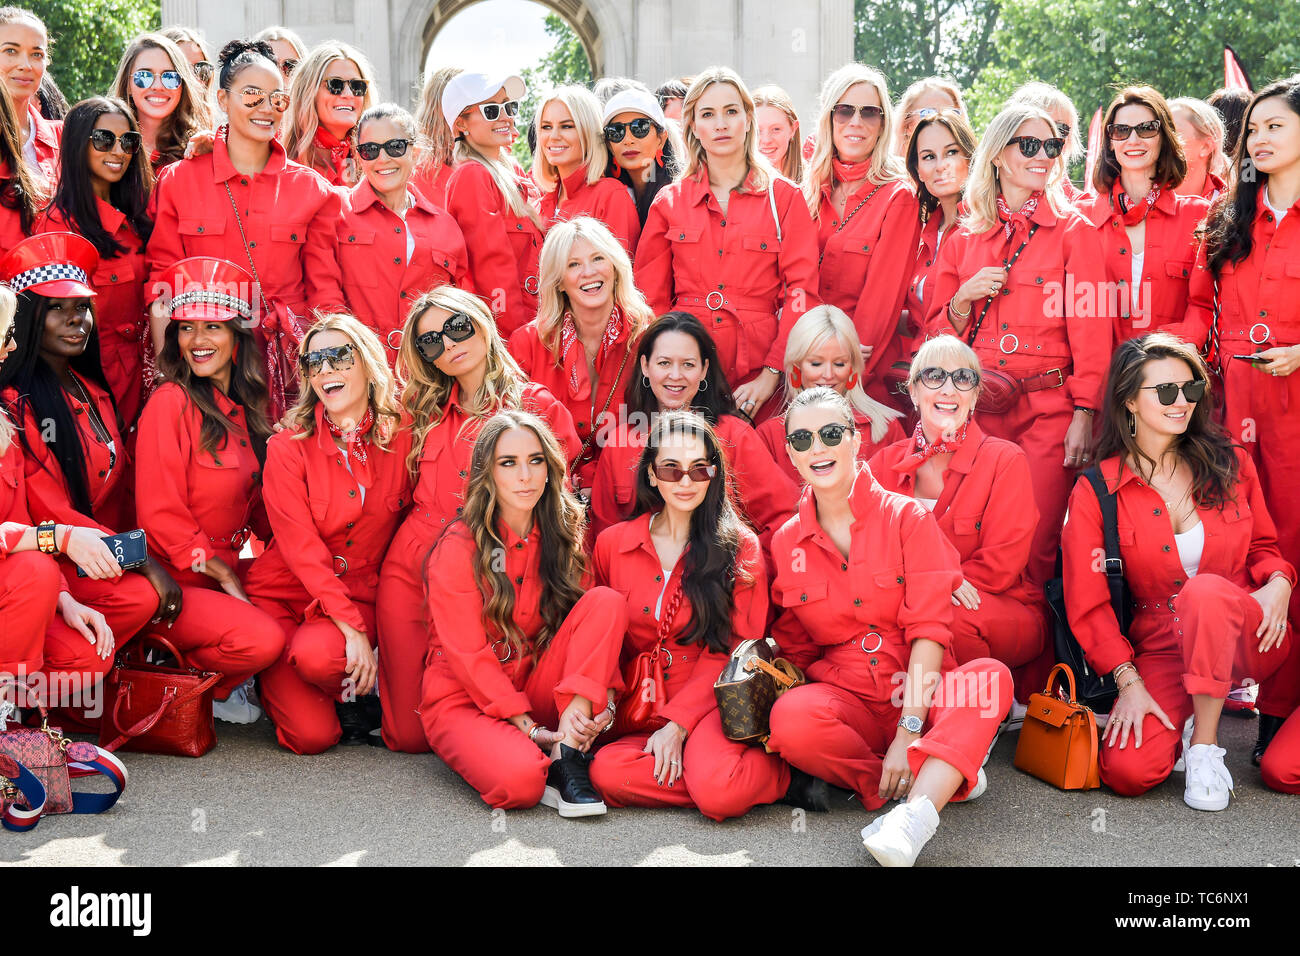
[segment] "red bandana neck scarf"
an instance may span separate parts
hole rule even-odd
[[[612,311],[602,337],[599,354],[598,364],[603,364],[610,350],[618,340],[622,330],[622,318],[621,311],[616,304]],[[561,333],[560,358],[562,365],[567,365],[570,352],[579,341],[576,325],[571,312],[565,311]],[[583,398],[582,389],[583,377],[579,375],[579,363],[575,360],[569,368],[570,372],[569,381],[571,391],[577,398]]]
[[[955,453],[962,445],[967,437],[969,420],[961,426],[953,437],[930,443],[926,438],[921,423],[917,424],[912,437],[910,453],[908,459],[909,470],[913,470],[931,458],[943,454]]]
[[[997,198],[997,210],[999,218],[1004,224],[1004,232],[1007,240],[1011,240],[1016,231],[1026,232],[1029,227],[1029,220],[1036,210],[1039,199],[1044,195],[1040,192],[1035,192],[1026,201],[1018,211],[1013,213],[1005,199],[1000,193]]]
[[[839,182],[854,182],[866,178],[869,174],[871,163],[871,159],[850,163],[846,163],[832,157],[832,164],[835,177]]]
[[[368,462],[369,432],[374,423],[373,409],[368,408],[365,414],[355,428],[345,430],[336,425],[326,413],[322,415],[324,423],[332,438],[344,440],[346,446],[346,453],[350,461],[353,476],[363,487],[370,487],[372,480]]]
[[[1136,203],[1132,203],[1118,179],[1113,183],[1111,196],[1113,208],[1117,209],[1125,225],[1131,227],[1142,223],[1161,195],[1161,189],[1159,185],[1153,185],[1144,199]]]
[[[332,134],[323,126],[318,126],[314,139],[314,145],[328,152],[331,165],[341,179],[344,173],[351,145],[349,141],[339,139]]]

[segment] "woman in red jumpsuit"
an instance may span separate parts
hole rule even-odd
[[[935,515],[941,530],[960,555],[962,581],[953,593],[952,652],[959,665],[980,658],[995,658],[1012,669],[1017,695],[1024,702],[1047,681],[1047,668],[1030,666],[1041,659],[1047,665],[1047,610],[1041,589],[1025,574],[1037,521],[1029,463],[1023,450],[1015,443],[984,434],[973,414],[979,391],[981,370],[975,353],[956,337],[945,335],[925,341],[914,358],[909,378],[909,394],[920,418],[913,435],[881,449],[870,460],[871,473],[884,489],[912,497]]]
[[[624,400],[627,384],[637,373],[635,358],[638,337],[655,317],[634,282],[631,261],[613,234],[598,220],[585,216],[554,226],[548,234],[540,260],[540,304],[537,317],[510,336],[509,349],[527,378],[544,386],[567,406],[575,423],[581,448],[576,460],[577,490],[589,497],[603,443],[624,417]]]
[[[973,158],[966,193],[967,212],[957,233],[943,243],[927,302],[927,335],[955,332],[975,349],[986,379],[994,372],[1016,383],[1009,407],[1000,413],[982,410],[980,424],[985,433],[1021,444],[1029,459],[1040,520],[1031,551],[1028,576],[1036,582],[1046,581],[1053,571],[1063,515],[1075,469],[1089,464],[1093,439],[1092,416],[1097,409],[1112,337],[1111,318],[1101,292],[1106,288],[1104,262],[1095,228],[1068,206],[1058,184],[1051,181],[1055,153],[1065,145],[1048,115],[1038,108],[1013,102],[992,121]]]
[[[431,546],[463,511],[473,445],[485,422],[502,409],[521,409],[542,418],[560,443],[567,462],[572,460],[580,446],[569,411],[545,386],[530,382],[509,354],[483,300],[466,291],[446,285],[422,296],[412,307],[404,335],[398,370],[404,385],[401,404],[412,419],[412,452],[407,463],[415,483],[412,509],[403,522],[385,556],[379,584],[380,699],[383,713],[382,739],[391,750],[425,752],[429,746],[419,719],[420,677],[430,638],[425,608],[424,563]]]
[[[809,775],[854,791],[867,809],[875,810],[893,798],[907,801],[863,829],[864,846],[884,865],[910,866],[939,824],[938,814],[950,801],[975,798],[987,787],[982,763],[1012,700],[1011,674],[1003,663],[986,657],[957,666],[951,649],[952,595],[963,580],[957,557],[932,515],[919,504],[885,491],[855,457],[859,440],[847,400],[822,386],[798,395],[786,416],[789,454],[807,485],[796,514],[773,538],[773,597],[786,610],[773,632],[782,653],[805,672],[810,682],[782,694],[771,712],[769,749]]]
[[[1229,168],[1223,145],[1226,134],[1223,121],[1215,109],[1203,100],[1189,97],[1180,97],[1167,101],[1188,165],[1187,175],[1174,192],[1180,195],[1200,197],[1210,204],[1228,190],[1223,176]]]
[[[867,461],[879,449],[904,438],[897,411],[868,396],[863,388],[865,363],[852,320],[841,309],[823,304],[807,312],[794,325],[788,341],[783,367],[786,377],[785,403],[791,402],[803,390],[819,386],[829,387],[847,398],[854,411],[855,425],[862,437],[858,460]],[[796,488],[802,487],[802,480],[785,450],[785,427],[783,414],[760,423],[756,431],[772,458]]]
[[[332,185],[347,191],[359,182],[361,174],[352,151],[355,141],[355,128],[363,113],[379,100],[379,92],[370,63],[360,51],[347,44],[331,40],[316,46],[294,70],[289,80],[290,102],[282,131],[285,152],[291,159],[316,171]]]
[[[899,398],[888,394],[882,373],[905,355],[898,325],[914,263],[920,231],[917,199],[909,186],[905,166],[891,151],[895,121],[885,79],[877,70],[851,63],[831,74],[822,86],[817,127],[817,144],[804,181],[805,197],[818,232],[820,259],[820,297],[851,315],[866,360],[864,389],[877,400],[898,404]]]
[[[104,371],[124,425],[130,430],[141,412],[144,395],[144,361],[147,318],[144,304],[145,246],[154,226],[147,212],[149,176],[139,134],[127,106],[121,101],[97,97],[77,103],[64,120],[64,141],[67,146],[61,154],[61,177],[51,205],[38,223],[36,232],[77,232],[93,244],[99,254],[99,265],[92,279],[96,292],[95,309]]]
[[[297,348],[310,311],[341,308],[345,299],[338,278],[336,230],[340,207],[339,195],[319,175],[289,159],[274,135],[275,117],[286,108],[288,96],[281,88],[282,77],[266,45],[234,40],[222,50],[217,102],[230,121],[218,133],[212,152],[166,167],[153,194],[155,230],[146,253],[148,299],[164,271],[181,258],[206,255],[248,266],[260,288],[252,298],[258,313],[258,339],[266,354],[272,416],[277,419],[294,397]],[[156,351],[160,351],[167,320],[163,306],[154,308],[153,338]]]
[[[182,160],[191,137],[198,131],[213,129],[206,89],[194,75],[180,49],[168,38],[156,33],[144,33],[132,40],[123,53],[112,88],[112,95],[127,104],[138,125],[143,141],[143,152],[155,176],[163,167]]]
[[[1055,161],[1049,180],[1054,185],[1058,185],[1068,202],[1077,204],[1084,201],[1087,189],[1091,188],[1092,184],[1085,184],[1085,191],[1080,191],[1069,178],[1069,165],[1081,162],[1085,155],[1082,139],[1077,108],[1065,93],[1048,83],[1032,81],[1023,85],[1016,90],[1006,105],[1018,103],[1036,108],[1046,113],[1057,136],[1064,140],[1060,156]]]
[[[463,516],[437,542],[425,565],[430,642],[419,714],[432,749],[494,808],[521,808],[543,803],[568,818],[604,814],[607,808],[591,785],[588,751],[598,735],[611,724],[613,693],[621,688],[617,661],[628,623],[625,599],[611,588],[592,586],[583,549],[582,504],[565,487],[566,459],[559,443],[539,417],[517,410],[500,412],[487,422],[475,443]]]
[[[0,83],[0,249],[11,249],[30,235],[46,198],[43,191],[44,187],[23,157],[17,114],[7,90]]]
[[[410,430],[401,420],[392,379],[379,339],[360,321],[348,315],[327,315],[318,320],[303,338],[300,350],[300,396],[292,414],[294,426],[268,440],[263,479],[265,506],[274,537],[271,545],[255,562],[244,583],[250,599],[279,622],[286,639],[283,655],[261,675],[262,704],[276,725],[280,745],[298,754],[316,754],[331,748],[347,733],[347,743],[367,743],[373,726],[360,701],[375,689],[375,602],[381,561],[410,502]]]
[[[453,168],[456,139],[442,111],[442,95],[447,83],[464,70],[460,67],[448,66],[429,72],[422,92],[417,116],[420,140],[424,148],[412,176],[412,186],[437,207],[446,208],[446,187]]]
[[[463,72],[448,80],[442,96],[442,112],[456,140],[454,167],[446,185],[446,209],[455,217],[465,237],[474,289],[488,304],[503,336],[508,337],[537,314],[538,262],[545,224],[532,204],[537,189],[510,156],[510,147],[517,137],[516,118],[526,87],[518,76],[495,76]]]
[[[52,194],[58,175],[61,122],[46,120],[40,112],[37,94],[50,59],[50,43],[45,25],[37,15],[27,10],[11,6],[5,7],[0,15],[0,75],[13,101],[14,110],[19,119],[19,132],[23,155],[46,197]]]
[[[664,412],[656,421],[636,468],[637,506],[635,517],[605,530],[597,540],[593,559],[597,583],[611,587],[625,599],[628,628],[621,655],[625,674],[638,656],[658,646],[665,663],[665,699],[656,706],[655,729],[630,733],[600,747],[592,766],[592,782],[609,806],[692,806],[716,821],[742,815],[755,805],[777,801],[790,787],[790,774],[784,762],[764,750],[726,739],[712,686],[735,648],[741,641],[765,638],[768,609],[767,579],[757,538],[742,522],[727,497],[726,457],[719,453],[718,440],[705,420],[689,412]]]
[[[629,88],[613,95],[603,106],[603,136],[610,155],[610,165],[606,173],[626,186],[635,203],[639,221],[643,225],[656,195],[675,181],[679,169],[682,144],[677,129],[669,124],[655,96],[644,90]]]
[[[183,611],[166,634],[192,665],[224,674],[215,689],[215,715],[245,723],[261,714],[249,703],[244,683],[275,661],[283,649],[285,637],[275,619],[250,604],[242,581],[249,567],[238,557],[254,526],[266,533],[259,486],[270,428],[266,415],[266,390],[252,332],[245,323],[251,316],[252,304],[243,298],[252,278],[236,265],[222,260],[197,258],[179,261],[164,277],[170,288],[171,320],[158,363],[165,380],[152,395],[140,419],[136,447],[137,515],[154,552],[183,590]]]
[[[1151,87],[1127,87],[1118,93],[1106,111],[1104,125],[1105,138],[1092,183],[1096,194],[1081,202],[1080,209],[1098,231],[1105,258],[1107,279],[1115,299],[1112,311],[1117,342],[1183,322],[1186,311],[1189,280],[1194,264],[1197,242],[1194,234],[1210,205],[1198,196],[1180,196],[1174,191],[1186,173],[1187,163],[1170,110],[1163,97]]]
[[[741,418],[730,395],[712,339],[695,316],[679,311],[660,316],[642,335],[636,353],[636,368],[628,384],[625,419],[597,436],[606,443],[597,464],[591,499],[591,518],[596,534],[630,517],[634,508],[637,465],[650,430],[660,412],[692,410],[711,423],[726,458],[738,510],[757,534],[765,552],[775,531],[792,515],[798,487],[781,472],[752,427]]]
[[[467,256],[463,234],[452,216],[410,186],[416,159],[416,132],[414,120],[408,112],[390,103],[368,108],[357,124],[357,147],[363,179],[344,196],[342,216],[338,225],[338,255],[344,294],[354,315],[375,331],[386,346],[390,367],[395,364],[400,346],[401,329],[412,304],[427,291],[446,284],[466,285]]]
[[[1193,346],[1165,332],[1121,343],[1110,366],[1099,455],[1101,473],[1116,498],[1121,559],[1134,603],[1132,624],[1124,634],[1116,621],[1105,576],[1097,572],[1095,556],[1103,551],[1102,518],[1096,495],[1089,482],[1079,480],[1072,495],[1062,545],[1065,594],[1071,627],[1092,667],[1114,674],[1119,691],[1100,751],[1101,781],[1121,795],[1139,795],[1166,780],[1181,752],[1186,768],[1184,802],[1198,810],[1226,809],[1233,784],[1216,737],[1220,716],[1232,683],[1246,677],[1265,682],[1281,665],[1295,636],[1287,634],[1287,606],[1296,582],[1296,570],[1282,555],[1257,471],[1249,456],[1212,420],[1207,370]]]
[[[533,178],[542,191],[539,212],[546,229],[579,216],[590,216],[601,222],[619,241],[630,256],[635,252],[640,232],[640,222],[632,195],[620,182],[605,175],[609,160],[601,120],[601,105],[594,95],[583,87],[569,86],[556,90],[538,104],[535,123],[537,140],[532,169]]]
[[[752,98],[741,79],[730,69],[718,67],[697,75],[685,102],[683,118],[687,163],[682,179],[658,192],[649,212],[636,253],[636,280],[656,314],[680,309],[698,316],[715,342],[722,364],[721,375],[733,388],[738,410],[759,420],[775,412],[776,403],[765,409],[780,381],[786,339],[793,323],[818,301],[816,233],[806,205],[794,184],[773,175],[757,151],[757,129]]]

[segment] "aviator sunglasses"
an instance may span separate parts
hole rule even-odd
[[[457,312],[449,316],[440,331],[429,331],[416,337],[415,342],[417,349],[426,362],[432,363],[442,356],[445,350],[445,338],[457,343],[466,341],[475,334],[474,324],[468,315],[462,312]]]
[[[132,80],[135,86],[140,89],[147,89],[153,86],[156,78],[160,78],[163,88],[170,90],[178,89],[181,85],[181,74],[174,70],[167,70],[157,73],[148,69],[138,69],[132,73]]]
[[[343,345],[313,350],[301,355],[300,364],[308,377],[312,378],[318,375],[323,371],[325,363],[328,362],[332,370],[341,372],[352,368],[355,363],[355,348],[351,343]]]
[[[852,425],[840,423],[830,423],[820,427],[816,433],[827,448],[838,446],[846,434],[850,434],[855,430]],[[786,435],[786,441],[796,452],[806,452],[812,447],[813,432],[807,429],[800,429]]]
[[[1200,379],[1181,384],[1169,382],[1151,386],[1143,386],[1142,389],[1152,389],[1156,391],[1159,402],[1164,406],[1170,406],[1176,401],[1180,389],[1186,401],[1190,403],[1198,403],[1204,396],[1207,385],[1206,379]]]

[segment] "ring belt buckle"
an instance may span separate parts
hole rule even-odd
[[[525,291],[530,294],[535,295],[539,292],[540,285],[538,276],[531,275],[526,277],[523,286]]]
[[[666,655],[667,658],[663,666],[666,672],[673,662],[673,657],[671,651],[666,647],[662,649],[662,653]]]
[[[1258,322],[1251,326],[1248,335],[1251,343],[1257,345],[1264,344],[1271,336],[1271,329],[1266,323]],[[1263,329],[1263,337],[1258,339],[1255,336],[1256,329]]]
[[[333,559],[334,572],[337,577],[348,571],[348,563],[345,557],[334,555],[332,561]]]
[[[705,304],[710,310],[715,311],[721,309],[725,302],[725,298],[721,292],[714,290],[709,293],[705,299]],[[716,304],[714,304],[714,299],[715,295],[717,298]]]
[[[389,348],[396,350],[399,349],[402,341],[403,330],[399,329],[392,329],[387,335],[386,340]],[[397,338],[397,342],[392,341],[395,335]]]
[[[879,650],[883,645],[883,639],[882,635],[875,631],[870,631],[860,640],[860,645],[863,651],[868,654],[874,653]],[[874,647],[870,648],[866,647],[867,639],[873,636],[877,639]]]
[[[513,653],[513,646],[508,639],[504,638],[492,644],[492,651],[499,663],[505,663],[509,661]],[[503,647],[506,655],[502,657],[498,647]]]
[[[1013,354],[1019,349],[1019,338],[1013,333],[1006,333],[999,341],[999,349],[1004,354]],[[1007,338],[1014,341],[1014,344],[1009,350],[1006,345]]]

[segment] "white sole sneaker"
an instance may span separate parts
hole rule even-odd
[[[1216,745],[1201,744],[1188,748],[1186,761],[1188,766],[1184,795],[1184,803],[1193,809],[1202,811],[1215,812],[1227,809],[1233,788],[1233,781],[1223,762],[1225,751]]]
[[[1195,720],[1194,716],[1189,716],[1185,722],[1182,735],[1181,746],[1178,758],[1173,767],[1173,772],[1185,772],[1185,759],[1187,750],[1190,745]]]
[[[579,818],[607,814],[607,808],[603,801],[595,803],[569,803],[563,800],[558,789],[547,785],[539,803],[543,805],[557,810],[560,817],[567,818]]]
[[[939,818],[928,798],[922,797],[909,803],[901,804],[879,818],[862,831],[864,846],[880,865],[888,867],[911,867],[919,854],[937,830]]]
[[[967,803],[976,799],[983,795],[987,791],[988,785],[987,775],[982,767],[978,770],[977,782],[962,802]]]

